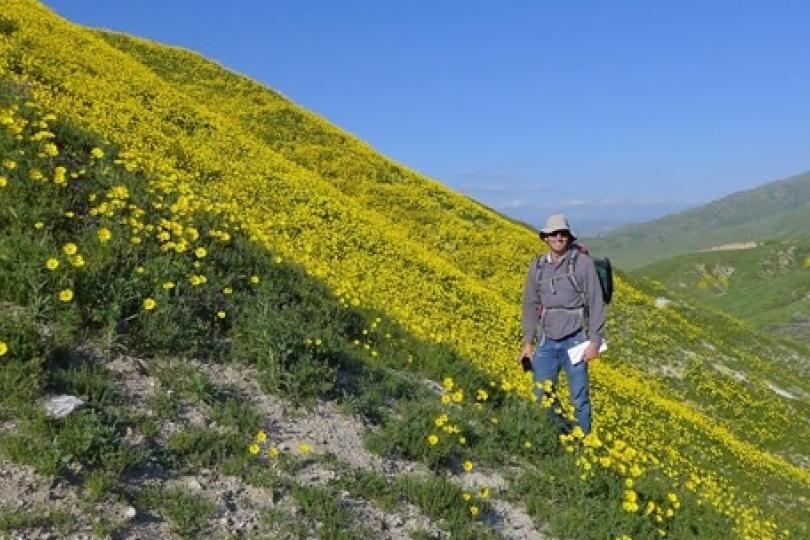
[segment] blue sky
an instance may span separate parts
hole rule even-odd
[[[384,154],[508,214],[537,225],[550,212],[566,211],[579,232],[591,232],[605,225],[648,219],[810,169],[810,2],[628,1],[593,2],[509,1],[273,1],[141,0],[134,2],[87,0],[44,0],[56,12],[77,23],[121,31],[188,48],[270,86],[364,140]]]

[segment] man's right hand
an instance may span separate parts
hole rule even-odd
[[[527,357],[531,358],[533,355],[533,348],[531,343],[527,343],[529,344],[524,344],[524,345],[519,356],[518,355],[517,361],[520,362],[522,358]]]

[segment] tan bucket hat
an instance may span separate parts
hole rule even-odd
[[[557,231],[567,231],[571,238],[571,241],[576,240],[576,237],[571,230],[568,220],[563,214],[553,214],[548,217],[544,227],[540,229],[540,235],[543,236],[550,234]]]

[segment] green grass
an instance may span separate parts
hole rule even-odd
[[[200,495],[195,495],[179,487],[168,488],[164,489],[155,485],[148,485],[138,491],[133,501],[139,512],[155,512],[164,518],[169,522],[172,532],[184,538],[193,537],[204,537],[208,519],[214,515],[215,505]]]
[[[810,269],[803,263],[810,255],[810,237],[798,237],[790,239],[769,241],[753,249],[693,253],[669,259],[640,268],[637,273],[660,282],[670,289],[741,319],[764,331],[802,340],[810,326]],[[722,276],[731,273],[727,280]]]
[[[164,491],[162,498],[160,512],[172,525],[173,530],[184,537],[193,536],[203,531],[207,521],[213,514],[215,509],[214,505],[202,497],[193,495],[179,488]]]
[[[66,535],[74,528],[75,518],[68,512],[45,507],[40,507],[29,510],[21,510],[10,507],[0,507],[0,532],[11,532],[35,529],[44,529],[48,531],[55,531],[62,535]]]
[[[310,530],[317,530],[320,538],[342,540],[361,539],[368,535],[355,525],[357,519],[341,499],[337,492],[328,488],[319,486],[303,486],[297,485],[292,488],[291,495],[298,504],[302,514],[310,521]]]

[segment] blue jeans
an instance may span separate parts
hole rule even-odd
[[[535,384],[535,395],[540,399],[544,398],[545,393],[542,387],[537,388],[537,383],[542,383],[546,380],[551,380],[555,393],[557,386],[560,369],[565,368],[569,386],[571,403],[575,411],[575,416],[582,430],[586,433],[591,432],[591,408],[589,396],[589,385],[587,364],[584,360],[573,366],[567,354],[568,349],[585,341],[585,333],[581,330],[558,340],[546,337],[542,338],[533,355],[532,362]],[[549,410],[551,421],[562,430],[568,431],[570,427],[562,416],[554,412],[554,408],[559,408],[559,403],[555,403]]]

